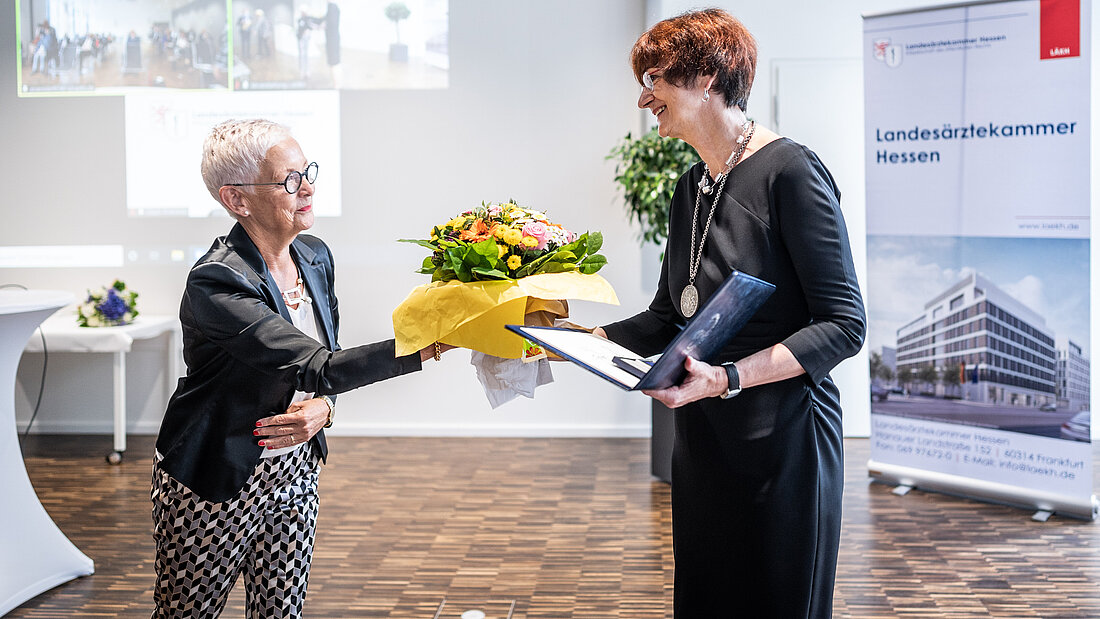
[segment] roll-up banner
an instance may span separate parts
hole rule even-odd
[[[1086,0],[1026,0],[957,4],[864,17],[868,280],[866,290],[870,327],[872,422],[870,475],[880,480],[1089,519],[1097,518],[1097,502],[1092,493],[1089,393],[1090,337],[1090,2]]]

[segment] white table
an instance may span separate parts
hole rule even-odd
[[[15,420],[15,384],[18,365],[25,344],[38,325],[51,314],[73,301],[73,295],[65,292],[40,290],[28,291],[0,291],[0,498],[0,616],[42,592],[75,578],[94,573],[93,561],[77,549],[59,529],[42,506],[30,482],[21,454]]]
[[[170,316],[149,316],[142,314],[131,324],[117,327],[81,327],[77,325],[75,317],[68,312],[64,312],[44,322],[42,328],[48,352],[78,352],[111,354],[113,366],[114,451],[107,456],[108,463],[119,464],[126,449],[126,353],[131,351],[134,341],[156,338],[164,334],[169,334],[166,358],[164,389],[165,402],[175,390],[180,371],[180,352],[182,344],[181,328],[178,320]],[[33,337],[26,343],[25,352],[42,352],[41,338]]]

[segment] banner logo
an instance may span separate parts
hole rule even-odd
[[[1074,57],[1080,57],[1080,4],[1078,0],[1040,0],[1040,60]]]
[[[873,54],[876,61],[884,61],[887,46],[889,45],[890,39],[886,38],[887,39],[878,39],[873,42]]]
[[[902,49],[900,45],[890,45],[890,38],[878,39],[873,41],[873,56],[876,61],[884,62],[889,67],[896,67],[901,64],[902,56]]]

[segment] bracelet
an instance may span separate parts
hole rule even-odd
[[[318,397],[327,405],[329,409],[327,421],[323,428],[328,428],[333,425],[335,410],[335,405],[333,401],[327,395],[323,395]]]
[[[441,361],[441,349],[440,344],[437,340],[434,344],[434,361]]]

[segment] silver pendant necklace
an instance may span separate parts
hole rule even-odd
[[[737,146],[726,163],[726,170],[716,179],[717,189],[698,247],[698,251],[696,255],[695,244],[697,223],[702,194],[711,194],[711,185],[705,184],[709,177],[709,169],[704,163],[704,176],[698,187],[693,217],[691,242],[689,248],[689,281],[681,293],[680,305],[683,316],[690,319],[697,310],[699,301],[698,291],[694,285],[703,254],[703,249],[714,213],[722,195],[723,190],[730,173],[740,160],[755,130],[755,121],[747,121],[742,127],[742,135],[738,137]]]
[[[736,164],[736,160],[740,157],[739,152],[743,150],[742,145],[746,144],[751,135],[749,131],[752,122],[747,119],[741,125],[742,132],[738,137],[736,141],[737,145],[726,160],[726,170],[715,179],[715,183],[720,182],[723,178],[732,168]],[[704,162],[704,174],[698,185],[704,194],[710,195],[713,188],[711,182],[709,166]]]

